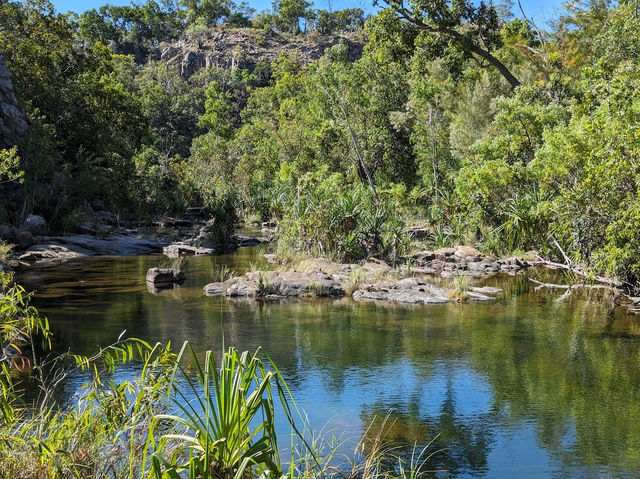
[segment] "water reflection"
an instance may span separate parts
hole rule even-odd
[[[434,457],[433,468],[437,477],[512,477],[516,471],[522,477],[637,477],[640,473],[640,323],[590,293],[559,302],[556,295],[536,292],[525,276],[493,278],[488,284],[505,288],[505,294],[493,304],[438,305],[415,307],[391,307],[348,300],[303,300],[291,303],[240,301],[204,297],[200,288],[210,280],[213,263],[223,263],[240,272],[260,266],[259,249],[244,248],[229,256],[188,258],[184,266],[186,281],[180,287],[149,294],[144,280],[147,269],[158,264],[160,257],[92,258],[56,267],[27,271],[19,279],[28,289],[37,290],[35,302],[49,317],[56,334],[56,347],[86,354],[114,340],[122,330],[150,341],[192,341],[196,349],[220,349],[223,332],[225,344],[248,350],[262,346],[282,369],[301,407],[306,410],[314,428],[319,429],[328,424],[338,432],[344,430],[347,443],[353,444],[371,422],[393,408],[396,420],[389,437],[400,442],[424,444],[439,434],[432,448],[445,450]],[[77,383],[70,382],[66,387],[70,394]]]

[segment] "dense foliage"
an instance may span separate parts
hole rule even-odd
[[[239,213],[257,220],[279,219],[282,244],[310,252],[355,260],[371,255],[396,257],[407,243],[402,229],[412,222],[426,227],[433,244],[476,243],[493,253],[535,249],[547,257],[569,261],[635,285],[640,275],[640,213],[638,171],[640,96],[640,23],[632,4],[601,1],[568,4],[563,15],[544,32],[528,20],[513,18],[508,8],[468,2],[391,1],[367,19],[361,10],[317,11],[305,0],[276,0],[271,10],[255,14],[246,4],[218,1],[153,2],[125,7],[106,6],[78,15],[58,15],[45,0],[0,3],[0,49],[11,69],[17,94],[29,118],[30,134],[17,150],[2,152],[13,179],[24,181],[24,207],[3,209],[5,220],[20,221],[19,215],[32,211],[43,214],[57,228],[70,229],[97,202],[130,217],[142,218],[202,203],[222,216]],[[247,27],[273,31],[290,39],[357,31],[367,41],[362,56],[355,59],[347,44],[339,42],[321,59],[306,65],[297,54],[261,62],[252,69],[207,67],[188,77],[151,54],[179,37],[194,38],[209,30]]]

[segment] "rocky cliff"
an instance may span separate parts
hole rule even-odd
[[[178,65],[183,78],[188,78],[200,69],[212,66],[225,69],[242,68],[253,70],[257,64],[264,61],[271,63],[283,54],[296,57],[303,65],[318,59],[329,49],[340,42],[347,44],[350,58],[356,59],[361,56],[365,41],[361,34],[354,33],[337,36],[325,37],[319,35],[287,36],[273,32],[246,28],[238,29],[220,29],[212,30],[196,38],[186,37],[160,49],[155,56],[171,65]]]
[[[14,92],[9,71],[1,53],[0,54],[0,149],[14,145],[18,139],[26,133],[27,129],[27,123],[24,115],[19,108]]]

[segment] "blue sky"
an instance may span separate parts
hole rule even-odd
[[[556,16],[556,12],[560,9],[564,0],[521,0],[525,13],[530,17],[534,18],[536,22],[543,24],[552,18]],[[86,0],[82,1],[64,0],[51,0],[57,10],[61,12],[73,11],[79,13],[92,8],[95,8],[107,3],[119,5],[126,5],[131,3],[131,0]],[[327,8],[328,1],[332,1],[333,9],[350,8],[360,7],[367,12],[373,11],[372,0],[315,0],[315,8]],[[273,0],[247,0],[251,7],[258,11],[270,8]],[[517,13],[517,0],[514,9],[514,13]]]

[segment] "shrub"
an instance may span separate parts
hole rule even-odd
[[[315,174],[308,175],[301,180],[298,189],[298,194],[289,206],[280,224],[281,239],[287,246],[299,249],[314,255],[330,256],[347,261],[355,261],[372,256],[376,256],[395,259],[408,242],[404,232],[404,222],[392,200],[386,197],[376,200],[370,189],[360,184],[351,184],[344,181],[342,175],[336,173],[322,180]]]

